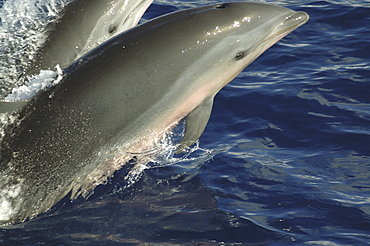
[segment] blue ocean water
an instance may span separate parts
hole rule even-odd
[[[144,171],[140,180],[130,189],[119,189],[120,177],[119,172],[108,187],[102,187],[87,201],[81,199],[74,202],[63,201],[49,212],[25,223],[9,227],[0,228],[0,245],[280,245],[370,245],[370,94],[370,1],[305,1],[267,1],[268,2],[306,12],[311,16],[309,21],[269,49],[217,95],[211,119],[200,141],[201,154],[171,165],[156,165]],[[143,18],[148,19],[170,11],[211,3],[216,1],[169,1],[155,1]]]

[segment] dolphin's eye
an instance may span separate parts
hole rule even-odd
[[[215,8],[220,9],[227,8],[227,4],[219,4],[215,6]]]
[[[245,53],[244,52],[240,52],[236,54],[235,59],[238,60],[242,59],[245,55]]]
[[[115,33],[117,29],[116,25],[112,24],[108,27],[108,33],[111,34]]]

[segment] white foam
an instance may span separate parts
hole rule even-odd
[[[41,70],[40,74],[30,77],[28,82],[24,85],[17,87],[13,88],[11,93],[4,100],[8,101],[27,100],[35,96],[39,92],[57,84],[62,80],[63,76],[61,68],[58,66],[56,66],[57,71],[45,70]]]
[[[7,221],[11,219],[13,215],[17,213],[19,209],[20,205],[20,203],[18,202],[14,202],[14,198],[15,200],[19,195],[21,191],[22,181],[23,180],[18,180],[16,184],[10,185],[7,184],[13,181],[9,180],[5,175],[0,178],[0,181],[2,185],[2,186],[6,186],[6,189],[0,189],[0,224],[2,220],[3,221]]]

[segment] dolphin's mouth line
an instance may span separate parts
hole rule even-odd
[[[296,12],[291,16],[289,17],[294,18],[293,16],[302,15],[300,16],[304,17],[301,21],[284,29],[277,32],[263,40],[261,43],[267,42],[268,40],[276,38],[277,39],[278,39],[282,36],[285,36],[291,32],[296,29],[300,26],[307,22],[309,18],[307,14],[302,14],[305,12]]]

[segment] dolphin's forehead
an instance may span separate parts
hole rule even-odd
[[[252,40],[258,39],[262,40],[269,37],[279,36],[281,34],[288,33],[304,23],[308,20],[308,15],[303,12],[298,12],[282,7],[258,3],[237,2],[235,3],[228,3],[210,6],[206,9],[193,10],[195,11],[189,14],[191,20],[185,25],[194,26],[189,23],[197,23],[197,27],[192,27],[193,30],[199,28],[200,33],[199,37],[201,40],[197,41],[198,44],[203,43],[203,44],[212,42],[211,40],[218,42],[223,38],[232,36],[238,39],[240,38],[248,42]]]
[[[226,3],[217,5],[213,5],[216,10],[224,11],[239,17],[262,18],[274,16],[284,14],[291,12],[295,12],[294,11],[283,7],[272,5],[260,3],[242,2],[235,2],[231,3]]]
[[[210,16],[212,20],[221,25],[217,28],[219,33],[222,29],[227,30],[231,30],[243,27],[243,31],[250,30],[259,27],[263,24],[271,25],[270,24],[284,19],[288,16],[293,14],[295,11],[285,8],[271,5],[256,3],[237,2],[235,3],[228,3],[215,6],[215,10],[210,13],[211,15],[215,15],[214,17]]]
[[[272,18],[279,17],[290,14],[295,12],[295,11],[282,7],[277,6],[258,3],[238,2],[233,3],[227,3],[209,6],[205,9],[194,10],[190,15],[197,15],[201,16],[205,19],[210,18],[214,21],[220,21],[218,22],[227,21],[232,21],[234,20],[252,22],[265,21]]]

